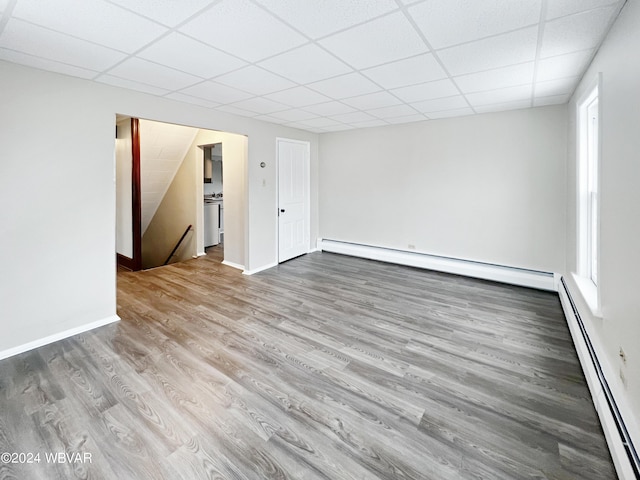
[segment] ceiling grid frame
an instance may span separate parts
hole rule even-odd
[[[7,0],[0,18],[0,59],[135,90],[162,97],[318,133],[563,103],[568,99],[627,0],[555,0],[551,9],[548,0],[375,0],[363,4],[357,0],[326,0],[322,5],[291,0],[194,0],[159,5],[145,0],[130,5],[124,0],[85,0],[77,18],[63,8],[34,0]],[[135,48],[123,52],[122,41],[106,29],[115,22],[137,26]],[[209,30],[211,21],[233,35],[231,40]],[[188,56],[191,49],[214,60],[211,65],[199,64],[203,59]],[[86,62],[91,51],[106,57]],[[37,38],[47,39],[52,45],[37,44]],[[113,18],[102,18],[95,12],[106,12]]]

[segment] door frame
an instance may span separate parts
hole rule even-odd
[[[298,140],[282,137],[276,137],[275,179],[276,191],[276,235],[275,252],[276,264],[282,263],[280,260],[280,236],[279,232],[280,228],[279,215],[280,204],[279,195],[279,148],[280,142],[294,143],[306,146],[305,166],[305,182],[306,186],[305,205],[305,223],[306,221],[305,241],[307,245],[307,253],[311,252],[311,198],[310,191],[311,187],[310,164],[310,159],[311,145],[309,141]]]
[[[131,174],[130,183],[131,193],[131,210],[132,256],[128,257],[116,251],[116,260],[117,266],[122,267],[127,270],[138,271],[142,269],[142,234],[141,227],[142,215],[140,153],[139,119],[136,117],[129,117],[131,137]],[[118,120],[116,115],[116,138],[118,138],[117,127]],[[114,160],[116,164],[117,169],[117,160]],[[116,232],[118,227],[116,224]]]
[[[132,227],[133,233],[132,237],[133,243],[133,270],[138,271],[142,269],[142,228],[141,230],[142,214],[141,180],[140,145],[139,119],[133,116],[131,119],[132,145]]]

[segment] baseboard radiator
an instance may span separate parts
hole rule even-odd
[[[627,457],[629,463],[623,467],[628,472],[624,479],[629,478],[634,478],[640,480],[640,461],[637,450],[630,435],[608,383],[592,342],[564,278],[561,278],[561,283],[562,293],[566,294],[574,317],[585,345],[598,382],[616,428],[618,435]],[[616,459],[612,451],[612,456],[614,456],[614,463],[616,463]],[[585,361],[581,357],[581,363]],[[587,367],[583,363],[583,368]]]
[[[370,259],[380,261],[478,278],[544,290],[557,291],[559,277],[551,272],[544,272],[467,260],[415,252],[327,239],[318,239],[318,250]]]

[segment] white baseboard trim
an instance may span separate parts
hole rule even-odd
[[[226,260],[223,260],[221,263],[224,265],[241,270],[244,270],[244,265],[237,264]]]
[[[637,480],[632,464],[626,449],[624,440],[607,399],[600,376],[592,358],[587,342],[578,321],[567,290],[561,285],[559,289],[559,295],[561,303],[580,362],[599,418],[616,471],[620,480]],[[610,368],[600,355],[597,360],[603,372],[611,372]],[[599,351],[593,343],[594,339],[589,337],[594,352]]]
[[[550,291],[558,291],[553,273],[529,270],[432,255],[421,253],[351,243],[332,240],[318,239],[318,248],[323,251],[348,255],[397,264],[461,275]]]
[[[84,332],[119,321],[121,317],[114,315],[109,317],[77,327],[63,331],[29,342],[25,344],[10,348],[0,352],[0,360],[26,352]]]
[[[252,275],[257,273],[274,267],[278,265],[277,261],[255,269],[250,270],[246,270],[242,272],[245,275]]]

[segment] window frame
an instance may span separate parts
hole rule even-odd
[[[577,284],[594,315],[600,316],[600,289],[598,285],[600,281],[600,212],[601,198],[600,191],[602,120],[601,73],[579,99],[576,104],[577,170],[577,271],[575,277]]]

